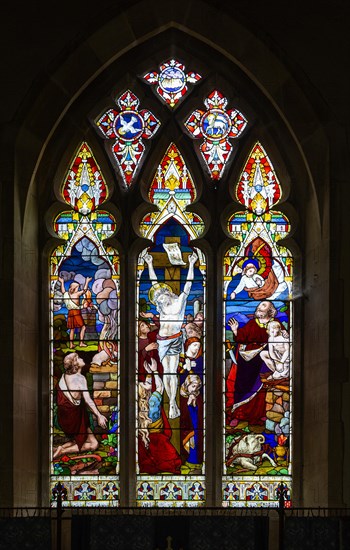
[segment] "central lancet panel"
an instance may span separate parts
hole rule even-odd
[[[141,252],[138,259],[137,275],[136,342],[136,406],[137,470],[136,499],[139,506],[158,506],[181,507],[199,506],[205,503],[205,365],[205,309],[206,265],[205,256],[197,247],[191,247],[191,240],[196,239],[203,233],[204,225],[199,216],[185,210],[196,198],[196,190],[191,176],[177,147],[171,144],[158,167],[148,194],[150,202],[158,207],[158,211],[147,214],[141,221],[140,230],[142,236],[153,241],[152,245]]]

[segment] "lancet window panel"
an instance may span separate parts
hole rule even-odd
[[[224,258],[223,275],[224,316],[223,323],[223,345],[224,365],[223,388],[224,420],[223,433],[224,438],[222,500],[223,506],[253,507],[278,506],[277,491],[283,488],[287,496],[287,504],[291,505],[292,473],[292,404],[293,284],[293,259],[289,250],[277,243],[289,233],[290,227],[288,219],[280,212],[269,210],[281,199],[282,190],[272,166],[261,144],[257,143],[250,154],[236,189],[236,197],[247,209],[243,212],[237,212],[228,219],[227,230],[239,243],[228,250]]]
[[[62,196],[74,210],[64,211],[54,219],[54,228],[58,236],[64,243],[55,248],[50,257],[50,320],[51,380],[51,482],[52,505],[55,505],[58,483],[63,484],[64,506],[117,506],[119,502],[119,370],[119,305],[120,289],[119,256],[117,251],[102,241],[114,234],[117,220],[110,213],[96,208],[107,199],[107,188],[100,171],[88,146],[85,142],[80,148],[73,162],[62,188]]]
[[[203,222],[198,218],[199,224],[191,224],[192,218],[186,211],[186,206],[192,202],[195,196],[195,187],[181,155],[175,145],[171,144],[161,163],[150,188],[150,202],[158,206],[158,212],[153,213],[153,223],[146,223],[143,218],[140,228],[143,235],[152,239],[153,244],[139,254],[137,280],[137,356],[136,360],[137,472],[137,504],[141,506],[158,506],[187,507],[204,505],[206,498],[205,471],[205,311],[206,261],[204,255],[199,249],[191,246],[191,241],[202,228]]]

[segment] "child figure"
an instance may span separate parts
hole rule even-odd
[[[269,336],[268,341],[268,351],[261,351],[260,356],[272,373],[266,380],[271,380],[282,379],[289,376],[289,338],[287,333],[278,321],[272,320],[268,324],[266,329]]]
[[[68,291],[65,290],[64,280],[61,276],[57,278],[61,284],[61,292],[62,292],[64,301],[68,311],[68,315],[67,326],[70,331],[69,336],[71,350],[74,346],[74,336],[76,328],[80,330],[80,347],[86,347],[86,344],[83,342],[85,334],[86,328],[83,318],[81,314],[80,297],[86,294],[89,282],[93,279],[90,277],[86,277],[84,286],[82,290],[79,290],[79,283],[73,281],[70,285]]]
[[[231,300],[234,300],[237,294],[238,294],[243,290],[247,291],[251,289],[258,288],[262,287],[265,281],[261,276],[257,274],[259,268],[259,264],[257,260],[253,259],[249,259],[244,262],[242,266],[242,274],[240,282],[230,296]]]
[[[91,290],[87,289],[85,293],[84,299],[82,304],[82,308],[85,309],[86,309],[90,312],[94,310],[98,310],[97,306],[93,304]]]

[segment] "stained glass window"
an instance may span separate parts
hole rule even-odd
[[[277,505],[276,499],[277,489],[280,484],[286,489],[287,499],[291,499],[292,346],[293,336],[292,279],[293,260],[290,251],[279,243],[290,231],[289,221],[283,213],[270,209],[278,203],[282,195],[282,189],[270,160],[260,143],[256,143],[250,154],[235,190],[237,201],[244,206],[246,210],[233,214],[228,221],[228,232],[239,244],[232,246],[224,257],[223,285],[224,305],[224,376],[223,380],[224,400],[224,468],[222,501],[224,506],[266,506]]]
[[[107,242],[115,233],[118,220],[107,210],[108,186],[88,144],[81,144],[62,182],[61,197],[68,206],[54,218],[54,230],[60,241],[50,257],[51,438],[51,494],[54,502],[58,483],[62,482],[66,506],[119,506],[119,460],[120,438],[135,438],[136,484],[130,489],[139,507],[194,507],[221,503],[223,507],[277,506],[277,489],[283,489],[290,504],[292,493],[292,419],[293,257],[283,241],[290,231],[290,222],[284,213],[274,208],[281,201],[283,187],[265,150],[259,142],[252,148],[233,192],[240,209],[228,217],[225,230],[232,240],[230,248],[219,257],[223,283],[222,355],[213,358],[213,379],[220,377],[224,413],[221,433],[216,433],[206,419],[206,395],[214,395],[213,387],[206,392],[206,348],[218,344],[207,340],[206,320],[207,261],[215,280],[214,258],[206,257],[196,239],[204,238],[204,223],[193,205],[198,200],[196,183],[177,145],[170,143],[148,183],[149,211],[137,209],[145,197],[138,184],[122,196],[124,212],[133,212],[132,227],[138,234],[127,234],[127,245],[144,239],[133,278],[124,282],[125,304],[135,315],[135,330],[124,332],[135,358],[132,368],[134,400],[136,421],[129,433],[119,434],[120,398],[120,269],[118,252]],[[201,75],[185,71],[185,66],[174,58],[159,65],[159,72],[148,72],[142,80],[144,88],[148,83],[172,111],[159,104],[166,121],[173,120],[194,139],[200,139],[199,153],[212,180],[222,180],[233,149],[232,141],[243,136],[248,121],[236,108],[228,109],[229,100],[216,88],[204,99],[205,109],[192,111],[184,125],[175,108],[187,99],[188,84],[201,85]],[[145,140],[155,137],[161,122],[146,108],[139,110],[140,99],[129,89],[116,97],[117,109],[109,108],[93,123],[105,139],[125,191],[148,172],[139,170],[146,151]],[[208,468],[219,471],[218,464],[207,462],[208,445],[222,448],[221,494],[214,503],[206,495],[216,493],[207,483]],[[213,214],[224,210],[213,185],[201,198],[212,227],[218,223]],[[212,320],[220,317],[221,297],[218,304],[213,303]],[[136,290],[136,305],[127,297],[131,287]],[[135,261],[125,245],[125,262]],[[170,135],[174,125],[164,125]],[[126,234],[119,233],[123,247]]]
[[[116,101],[120,110],[110,109],[99,118],[96,122],[97,126],[107,140],[114,140],[111,146],[112,155],[126,187],[130,186],[146,149],[142,139],[151,139],[157,131],[160,125],[160,121],[147,109],[138,110],[139,100],[135,94],[127,89]]]
[[[192,71],[186,74],[184,65],[176,59],[172,59],[160,65],[159,69],[159,73],[152,71],[145,74],[144,78],[149,84],[153,85],[157,84],[156,92],[169,107],[174,108],[185,95],[188,90],[188,83],[193,84],[197,83],[202,78],[200,74]]]
[[[142,235],[154,243],[140,253],[138,262],[137,281],[136,394],[137,436],[137,503],[141,506],[202,506],[205,501],[205,303],[206,263],[204,255],[199,249],[191,246],[191,241],[202,234],[204,227],[201,218],[185,209],[196,199],[196,189],[190,173],[177,147],[171,143],[159,165],[149,190],[149,201],[158,207],[158,211],[147,214],[141,222],[140,229]]]
[[[62,483],[66,494],[65,505],[76,506],[117,506],[119,499],[119,270],[118,252],[103,242],[116,231],[116,220],[108,211],[98,209],[108,196],[107,185],[88,145],[83,143],[76,154],[62,187],[62,196],[71,209],[60,213],[54,220],[54,229],[58,237],[64,242],[55,248],[50,259],[51,409],[51,487],[54,496],[58,481]]]
[[[212,179],[219,180],[222,176],[226,165],[233,149],[229,139],[234,139],[239,137],[245,129],[247,122],[242,113],[235,109],[226,110],[228,101],[219,90],[214,90],[204,101],[206,112],[199,109],[193,111],[184,124],[193,139],[201,139],[203,140],[200,146],[200,152]]]

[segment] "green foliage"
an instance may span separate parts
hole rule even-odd
[[[87,382],[88,389],[90,393],[92,392],[93,388],[93,375],[89,372],[85,374],[85,375]]]
[[[149,304],[148,303],[145,298],[141,298],[139,302],[139,311],[145,313],[151,309]]]
[[[57,403],[54,403],[53,406],[53,425],[55,429],[61,430],[61,429],[58,422],[58,408]]]

